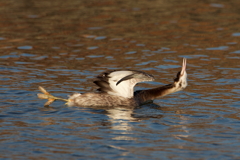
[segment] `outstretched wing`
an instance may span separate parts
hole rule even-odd
[[[105,92],[112,95],[123,96],[121,97],[132,98],[133,96],[134,87],[138,82],[149,81],[153,81],[154,79],[154,77],[144,72],[132,70],[118,70],[114,71],[111,71],[105,72],[96,77],[99,79],[93,82],[101,88],[97,89],[102,92]]]

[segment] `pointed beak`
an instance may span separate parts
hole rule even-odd
[[[180,75],[182,76],[186,71],[186,58],[183,58],[183,61],[181,73]]]

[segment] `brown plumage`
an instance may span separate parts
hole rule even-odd
[[[48,99],[47,105],[51,104],[55,100],[62,100],[67,101],[67,105],[71,106],[92,107],[108,107],[125,106],[134,107],[139,106],[143,104],[147,101],[173,93],[181,90],[187,87],[186,60],[184,57],[183,62],[182,69],[177,75],[173,83],[163,86],[151,89],[143,90],[138,91],[134,92],[134,87],[138,82],[147,81],[153,81],[154,77],[153,76],[141,71],[129,70],[118,70],[105,72],[99,75],[94,83],[99,87],[96,92],[85,93],[81,94],[80,93],[76,93],[69,97],[69,99],[64,99],[52,96],[46,90],[41,87],[39,87],[43,94],[38,94],[38,97],[42,99]]]

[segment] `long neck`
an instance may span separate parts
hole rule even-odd
[[[134,96],[137,101],[141,104],[149,100],[154,100],[155,98],[162,97],[169,94],[176,92],[176,89],[174,84],[169,84],[167,85],[151,89],[145,90],[136,91]]]

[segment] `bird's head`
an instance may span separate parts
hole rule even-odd
[[[187,79],[186,64],[186,58],[183,58],[182,70],[178,72],[175,79],[174,80],[174,84],[177,89],[177,91],[183,90],[183,89],[187,87]]]

